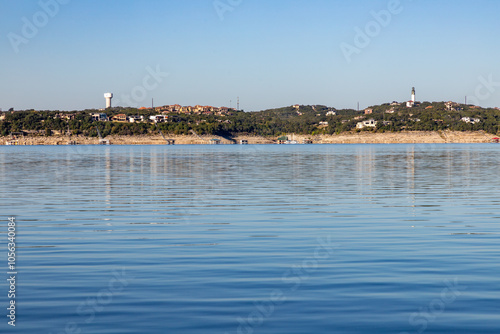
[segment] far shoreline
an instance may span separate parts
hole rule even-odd
[[[288,138],[301,144],[305,141],[310,141],[314,144],[427,144],[450,143],[490,143],[496,135],[487,133],[483,131],[468,132],[450,131],[423,131],[391,132],[379,133],[367,131],[357,132],[353,131],[334,135],[301,135],[289,134]],[[223,144],[239,144],[242,140],[252,144],[277,144],[277,137],[266,137],[251,135],[238,135],[230,139],[212,135],[197,136],[191,135],[165,135],[166,139],[173,139],[176,145],[191,145],[210,144],[216,142]],[[6,145],[9,141],[16,145],[67,145],[71,143],[78,145],[95,145],[99,143],[98,137],[54,135],[52,136],[21,136],[14,139],[10,136],[0,137],[0,145]],[[167,145],[165,139],[161,135],[121,136],[106,136],[111,145]]]

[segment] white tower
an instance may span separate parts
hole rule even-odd
[[[106,101],[106,108],[111,108],[112,104],[111,103],[112,97],[113,99],[113,94],[111,93],[106,93],[105,92],[104,97]]]
[[[415,87],[413,87],[412,90],[411,100],[414,104],[416,100],[416,94]]]

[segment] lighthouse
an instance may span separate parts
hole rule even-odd
[[[407,107],[409,108],[413,108],[415,106],[416,100],[416,96],[415,87],[412,88],[411,96],[411,100],[407,102]]]

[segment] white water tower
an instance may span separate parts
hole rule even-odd
[[[106,93],[105,92],[104,97],[106,101],[106,108],[111,108],[111,101],[113,97],[113,94],[111,93]]]

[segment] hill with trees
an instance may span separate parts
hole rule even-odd
[[[494,108],[485,108],[449,102],[422,102],[409,109],[406,104],[392,103],[372,106],[362,111],[350,109],[339,110],[321,105],[291,106],[254,112],[235,111],[227,114],[205,113],[166,113],[166,122],[155,124],[148,117],[159,113],[152,109],[114,108],[104,111],[109,118],[119,114],[144,116],[145,122],[134,122],[94,121],[91,114],[103,112],[98,110],[88,110],[64,112],[58,111],[41,111],[29,110],[3,112],[0,122],[0,135],[5,136],[21,132],[32,135],[49,136],[55,134],[70,134],[97,137],[97,126],[103,135],[139,135],[156,134],[159,128],[165,133],[176,135],[187,135],[192,130],[201,135],[219,135],[227,137],[243,134],[273,137],[291,133],[307,135],[336,134],[351,131],[391,132],[408,131],[438,131],[442,130],[463,131],[475,131],[482,130],[494,134],[499,132],[500,109]],[[375,127],[357,128],[358,123],[372,118],[376,123]]]

